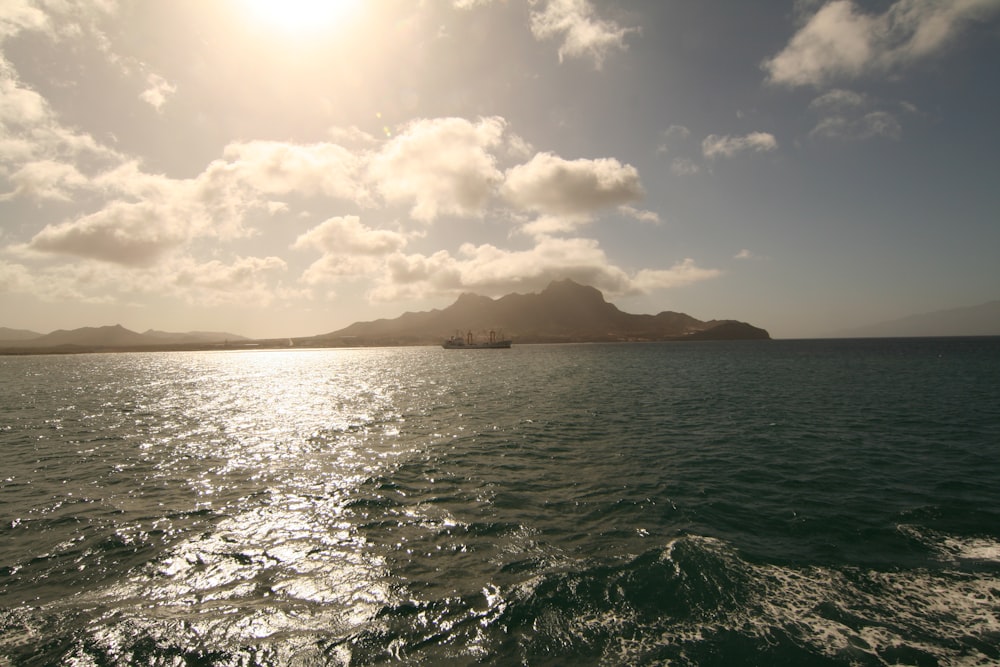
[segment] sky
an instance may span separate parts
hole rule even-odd
[[[1000,299],[1000,0],[321,0],[1,0],[0,5],[0,326],[38,331],[118,324],[137,331],[222,331],[254,337],[319,335],[358,322],[448,306],[464,291],[490,296],[541,291],[551,280],[568,278],[599,288],[608,300],[629,313],[685,312],[700,319],[739,319],[783,338],[830,336],[851,327]]]

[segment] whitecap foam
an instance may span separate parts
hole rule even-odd
[[[979,562],[1000,563],[1000,541],[988,536],[960,536],[950,535],[908,524],[902,524],[896,528],[908,536],[922,543],[934,552],[939,559],[948,562],[974,561]]]
[[[994,573],[952,571],[904,570],[886,572],[856,568],[796,567],[745,562],[730,544],[714,538],[683,536],[665,546],[659,560],[671,563],[677,574],[696,566],[685,561],[688,548],[698,550],[720,560],[728,570],[746,572],[751,583],[739,605],[694,610],[689,619],[664,618],[661,624],[645,625],[641,634],[633,631],[641,623],[626,604],[598,614],[563,619],[564,631],[580,640],[597,633],[595,627],[620,638],[607,647],[606,658],[627,663],[670,652],[679,664],[696,664],[697,647],[722,636],[737,634],[771,647],[780,634],[805,651],[850,664],[872,659],[889,664],[910,664],[933,661],[940,665],[975,666],[995,664],[995,656],[984,653],[985,647],[996,645],[1000,632],[1000,580]],[[961,553],[976,553],[975,544]]]

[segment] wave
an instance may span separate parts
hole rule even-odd
[[[48,660],[79,665],[171,664],[178,659],[201,664],[376,664],[396,660],[426,664],[446,662],[705,665],[758,664],[899,664],[986,665],[1000,660],[1000,578],[996,569],[968,571],[954,568],[895,570],[790,566],[748,561],[725,540],[697,535],[682,535],[660,548],[610,562],[564,558],[536,559],[531,566],[504,573],[520,577],[511,585],[484,584],[480,590],[436,595],[390,576],[385,562],[361,557],[356,547],[316,554],[304,541],[264,550],[246,549],[220,536],[185,544],[125,585],[106,588],[100,594],[31,611],[24,608],[4,611],[0,621],[5,651],[16,665]],[[985,557],[995,565],[1000,545],[993,541],[920,533],[920,539],[933,539],[944,559]],[[75,610],[101,608],[104,612],[65,624]],[[48,639],[28,645],[23,638]]]

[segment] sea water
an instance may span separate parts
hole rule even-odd
[[[1000,663],[1000,338],[518,346],[508,350],[451,351],[433,347],[0,357],[0,665],[305,665],[437,664],[542,665],[987,665]]]

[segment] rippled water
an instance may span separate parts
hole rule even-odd
[[[510,350],[456,351],[416,348],[0,357],[0,664],[161,665],[523,664],[820,665],[989,665],[1000,659],[1000,338],[890,341],[779,341],[742,343],[516,346]]]

